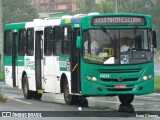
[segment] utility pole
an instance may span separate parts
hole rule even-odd
[[[0,0],[0,52],[1,50],[0,55],[0,68],[1,66],[0,72],[2,72],[3,68],[2,70],[3,66],[2,68],[3,64],[3,56],[2,53],[3,55],[2,49],[3,51],[2,46],[2,42],[3,44],[2,39],[2,35],[3,29],[2,25],[3,27],[2,20],[2,0]]]

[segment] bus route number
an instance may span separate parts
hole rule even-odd
[[[100,78],[110,78],[110,74],[100,74]]]

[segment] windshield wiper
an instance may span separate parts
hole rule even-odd
[[[110,40],[113,41],[113,39],[110,35],[105,28],[101,27],[101,28],[106,35],[109,36]]]

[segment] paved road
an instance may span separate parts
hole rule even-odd
[[[8,88],[4,83],[0,82],[0,87],[1,91],[3,91],[8,98],[8,101],[5,103],[0,103],[0,111],[9,111],[7,112],[14,111],[19,111],[16,113],[21,113],[27,111],[27,112],[32,111],[33,113],[38,111],[37,115],[45,116],[49,116],[46,118],[48,119],[52,119],[48,117],[52,117],[59,116],[55,118],[58,119],[73,119],[73,117],[71,116],[75,116],[74,120],[75,119],[87,119],[95,120],[98,118],[95,117],[101,117],[99,118],[98,119],[103,119],[101,120],[108,119],[118,119],[123,120],[124,118],[128,119],[143,119],[140,117],[147,117],[144,115],[149,114],[146,112],[136,112],[139,111],[151,111],[153,112],[149,112],[150,118],[146,119],[151,119],[151,117],[155,117],[153,119],[159,119],[155,116],[158,114],[154,111],[160,111],[160,95],[158,94],[153,94],[140,96],[136,96],[132,104],[127,106],[121,105],[117,97],[95,97],[97,98],[90,97],[88,98],[88,102],[89,102],[88,106],[84,106],[82,107],[78,105],[73,106],[67,105],[64,103],[63,96],[61,95],[55,95],[50,93],[44,94],[41,101],[33,100],[25,100],[23,97],[22,90],[19,90],[15,88]],[[34,120],[38,120],[41,118],[38,118]],[[7,118],[3,118],[4,120]],[[14,119],[17,120],[17,118]],[[45,111],[47,112],[42,112]],[[52,112],[55,111],[57,112]]]

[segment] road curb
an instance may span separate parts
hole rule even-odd
[[[155,95],[160,96],[160,93],[153,93],[153,95]]]

